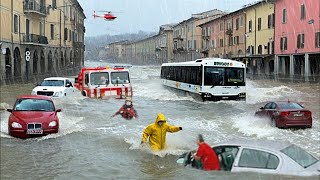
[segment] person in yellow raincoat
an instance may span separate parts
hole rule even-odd
[[[142,138],[141,144],[146,142],[149,136],[149,143],[152,149],[156,151],[161,150],[165,148],[166,137],[166,133],[169,132],[171,133],[180,131],[181,129],[182,131],[182,127],[176,126],[172,126],[166,122],[166,119],[164,115],[162,114],[158,114],[155,122],[151,124],[146,127],[143,133]]]

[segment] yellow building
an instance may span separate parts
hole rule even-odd
[[[0,63],[0,83],[3,84],[5,82],[27,81],[48,76],[61,75],[75,73],[77,68],[83,65],[84,57],[84,31],[85,33],[84,22],[85,16],[81,7],[77,0],[0,0],[0,40],[1,46]]]
[[[252,73],[261,73],[272,74],[274,63],[274,16],[275,18],[274,11],[274,1],[264,1],[253,5],[249,5],[246,10],[246,45],[248,61],[248,66]]]

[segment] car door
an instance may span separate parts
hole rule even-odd
[[[226,171],[231,171],[233,167],[235,158],[236,158],[239,148],[236,146],[218,146],[213,148],[217,155],[219,159],[220,163],[220,169]]]
[[[277,107],[276,103],[272,102],[269,107],[269,108],[266,112],[266,116],[272,118],[274,113],[277,111]]]
[[[274,173],[272,174],[279,172],[280,166],[280,160],[281,162],[280,156],[276,155],[275,153],[266,151],[264,150],[249,148],[243,148],[241,149],[240,150],[239,155],[235,160],[234,165],[232,169],[232,172],[249,172],[270,173]]]
[[[260,108],[260,111],[257,112],[256,114],[261,117],[268,117],[269,112],[272,104],[272,102],[267,103],[263,108]]]

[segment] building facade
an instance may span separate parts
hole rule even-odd
[[[275,73],[280,77],[289,77],[295,79],[299,79],[318,78],[319,83],[320,69],[320,14],[319,16],[320,8],[320,1],[308,0],[297,0],[293,3],[287,0],[277,0],[275,6],[275,46]]]
[[[84,32],[85,34],[84,22],[85,16],[79,3],[75,0],[1,0],[1,4],[0,41],[1,45],[0,66],[0,78],[1,84],[8,83],[36,81],[47,76],[73,74],[75,70],[82,66],[84,61]]]
[[[246,24],[245,39],[246,43],[246,60],[248,68],[248,73],[253,75],[257,74],[261,74],[270,75],[274,73],[274,42],[275,22],[274,1],[262,1],[255,4],[249,5],[246,8],[246,16],[245,20]]]
[[[173,46],[174,60],[172,61],[178,62],[191,61],[202,57],[207,51],[203,51],[202,44],[203,44],[202,37],[202,30],[200,25],[217,18],[225,14],[225,12],[215,9],[213,10],[191,15],[193,16],[186,20],[179,23],[173,27]]]
[[[202,53],[204,57],[216,57],[234,59],[241,59],[245,57],[245,15],[244,10],[239,10],[222,16],[200,25],[202,29]]]

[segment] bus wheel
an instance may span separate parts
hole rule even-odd
[[[82,91],[82,95],[85,96],[86,96],[86,92],[84,91]]]

